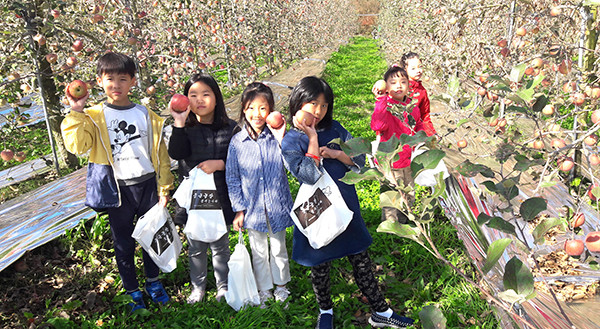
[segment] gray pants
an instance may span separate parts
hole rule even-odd
[[[207,266],[207,253],[209,245],[212,251],[212,261],[217,289],[228,289],[228,273],[229,271],[227,263],[229,260],[231,252],[229,248],[229,234],[225,233],[219,240],[209,243],[188,239],[189,245],[190,278],[193,286],[206,290]]]

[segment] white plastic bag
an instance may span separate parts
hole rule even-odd
[[[227,228],[215,184],[213,174],[207,174],[202,170],[198,168],[193,168],[189,173],[189,177],[185,179],[180,185],[174,196],[180,206],[186,209],[188,217],[184,232],[190,239],[209,243],[217,240],[227,233]]]
[[[177,259],[182,248],[182,244],[173,222],[166,208],[158,203],[138,219],[138,220],[132,235],[149,255],[160,269],[166,273],[173,271],[177,265]]]
[[[304,184],[301,185],[290,214],[296,226],[307,238],[310,244],[313,248],[318,249],[328,244],[346,229],[353,217],[353,213],[347,206],[337,186],[328,173],[325,170],[323,174],[314,185]]]
[[[443,172],[443,179],[449,178],[449,173],[447,168],[442,158],[435,169],[425,169],[415,177],[414,182],[419,185],[424,186],[433,187],[437,184],[436,177],[440,172]],[[413,150],[411,156],[411,162],[417,156],[427,151],[427,148],[423,147],[423,144],[418,144]]]
[[[228,290],[225,294],[226,301],[234,310],[238,311],[247,304],[256,305],[261,304],[249,254],[244,243],[242,231],[240,229],[238,238],[239,240],[228,262],[229,271],[228,278]]]

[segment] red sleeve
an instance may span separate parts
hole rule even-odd
[[[387,101],[384,97],[376,102],[374,111],[371,118],[371,129],[376,132],[385,132],[390,128],[388,123],[397,118],[393,115],[387,110]]]
[[[420,104],[419,105],[421,113],[421,117],[423,124],[423,129],[429,137],[430,136],[435,135],[436,131],[431,120],[430,115],[430,102],[426,91],[423,87],[422,91],[424,95]]]

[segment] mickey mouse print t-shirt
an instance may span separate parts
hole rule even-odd
[[[127,181],[137,181],[136,179],[155,173],[150,156],[150,139],[148,111],[144,106],[133,103],[129,106],[123,107],[104,103],[104,114],[108,130],[113,161],[113,167],[115,176],[121,185],[128,185]]]

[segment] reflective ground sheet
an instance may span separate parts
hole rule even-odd
[[[85,195],[85,184],[87,168],[83,168],[49,184],[4,203],[0,209],[0,271],[18,259],[26,252],[42,245],[65,233],[65,231],[77,225],[81,220],[95,216],[95,212],[84,205]]]
[[[477,178],[466,178],[457,174],[446,179],[446,190],[441,199],[446,214],[458,231],[458,236],[463,242],[472,261],[480,271],[484,266],[487,249],[490,243],[501,238],[515,238],[510,235],[477,223],[477,217],[482,211],[491,216],[503,216],[490,211],[500,201],[494,196],[489,194]],[[561,329],[571,328],[563,317],[551,296],[538,290],[537,297],[522,304],[514,304],[514,308],[521,316],[541,329],[552,328]],[[589,329],[600,328],[600,299],[597,295],[592,298],[560,303],[565,312],[576,327]],[[526,264],[531,264],[526,255],[516,248],[514,244],[510,244],[496,266],[483,278],[495,296],[504,289],[502,279],[504,266],[515,255]],[[555,217],[559,215],[555,212],[565,205],[573,206],[572,201],[564,185],[557,184],[552,187],[544,189],[542,196],[548,200],[548,215]],[[584,264],[578,264],[580,274],[557,277],[545,276],[548,281],[559,280],[576,284],[600,280],[600,271],[590,269]],[[525,229],[524,239],[532,249],[536,257],[562,248],[565,238],[564,234],[557,237],[557,242],[551,245],[535,245],[530,230]],[[583,227],[584,232],[595,231],[599,221],[598,213],[586,204],[579,209],[586,214],[586,222]],[[515,322],[510,315],[498,308],[498,313],[502,328],[528,328],[524,324]],[[530,198],[522,191],[518,198],[522,200]],[[519,219],[519,225],[526,225]],[[583,235],[577,237],[583,240]]]

